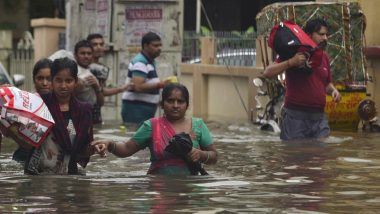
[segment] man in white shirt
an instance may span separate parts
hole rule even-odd
[[[86,40],[82,40],[75,44],[74,52],[74,56],[77,62],[78,66],[78,83],[76,89],[76,96],[80,101],[87,102],[94,106],[96,105],[101,106],[104,104],[104,98],[102,88],[97,79],[90,71],[89,66],[91,64],[92,60],[93,49],[90,43]],[[100,118],[100,112],[95,110],[99,108],[94,108],[93,115],[93,123],[95,124],[102,120]]]
[[[111,69],[100,61],[100,58],[105,55],[105,42],[103,36],[100,34],[95,33],[87,35],[87,39],[93,48],[92,62],[89,66],[91,73],[96,76],[103,91],[103,97],[109,96],[116,95],[127,90],[129,86],[126,84],[114,87],[106,87],[106,83],[108,76],[111,71]],[[100,112],[97,123],[102,123],[101,110],[101,106],[95,104],[94,109],[95,112]]]

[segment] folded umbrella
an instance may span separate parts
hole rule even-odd
[[[194,162],[188,159],[188,153],[192,150],[193,146],[192,145],[192,141],[189,134],[182,132],[182,133],[174,135],[170,141],[169,140],[169,144],[165,149],[165,151],[169,152],[183,159],[186,163],[187,164],[192,175],[198,175],[199,172],[202,175],[208,175],[201,162],[200,161]]]

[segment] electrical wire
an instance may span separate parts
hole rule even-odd
[[[229,76],[239,97],[240,101],[242,105],[242,106],[247,114],[249,113],[246,104],[245,104],[240,92],[237,86],[236,82],[229,65],[227,63],[224,57],[222,57],[223,63],[229,73]],[[212,25],[208,15],[203,4],[202,0],[200,2],[202,10],[206,18],[208,24],[210,28],[211,32],[214,32],[214,29]],[[214,38],[215,36],[212,34],[211,36]]]

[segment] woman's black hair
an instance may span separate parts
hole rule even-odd
[[[67,57],[63,57],[65,58],[59,58],[54,60],[52,66],[51,73],[52,79],[56,76],[58,72],[65,69],[69,69],[70,72],[73,78],[74,77],[76,80],[78,77],[78,68],[77,63],[73,60],[72,60]]]
[[[167,85],[163,88],[161,102],[161,106],[163,106],[164,101],[167,100],[170,96],[172,92],[172,91],[177,90],[181,91],[182,95],[184,98],[186,102],[187,106],[189,106],[189,93],[188,89],[184,85],[177,83],[172,83]]]
[[[41,69],[49,68],[51,71],[52,65],[53,62],[49,59],[45,58],[41,58],[43,59],[38,60],[35,64],[33,68],[33,74],[32,72],[33,78],[34,81],[35,77]]]

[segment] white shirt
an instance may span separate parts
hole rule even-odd
[[[85,79],[89,76],[95,76],[91,73],[89,68],[84,68],[78,65],[78,78],[82,80],[84,84],[84,86],[82,90],[78,92],[77,92],[76,96],[80,101],[87,102],[93,105],[97,103],[97,98],[96,93],[92,86],[87,84],[87,83]]]

